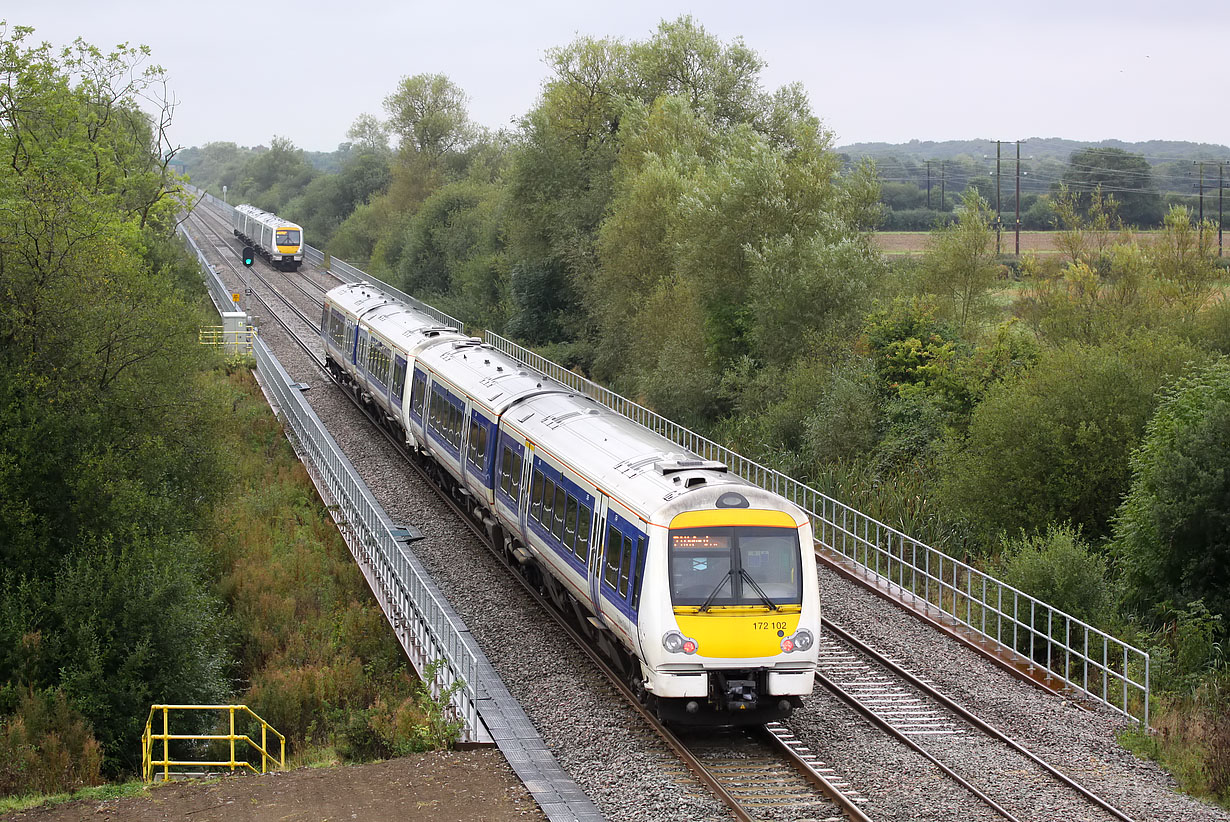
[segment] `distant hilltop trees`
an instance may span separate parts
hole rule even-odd
[[[1053,200],[1062,184],[1087,201],[1095,190],[1114,197],[1125,224],[1141,228],[1157,228],[1171,205],[1186,205],[1195,215],[1201,212],[1200,194],[1205,196],[1206,216],[1216,217],[1216,196],[1224,178],[1224,166],[1230,164],[1230,146],[1178,141],[1127,142],[1111,140],[1095,143],[1053,138],[1021,140],[1018,170],[1017,141],[999,142],[991,140],[854,144],[837,149],[849,170],[868,159],[875,164],[881,183],[881,201],[885,208],[882,230],[925,230],[949,218],[961,192],[972,186],[1011,223],[1019,207],[1023,228],[1037,230],[1055,228]]]

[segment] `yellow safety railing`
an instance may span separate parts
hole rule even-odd
[[[162,767],[162,781],[169,781],[171,766],[229,767],[232,772],[238,767],[245,767],[253,772],[266,773],[268,765],[273,764],[277,770],[285,767],[285,737],[245,705],[152,705],[142,738],[142,775],[145,782],[154,781],[156,768]],[[171,734],[169,728],[169,711],[200,710],[227,711],[229,715],[229,734]],[[230,761],[170,760],[170,740],[229,741]],[[261,740],[259,746],[248,734],[236,734],[236,711],[245,713],[261,724]],[[241,747],[241,753],[254,748],[260,755],[260,769],[245,759],[236,759],[236,742],[247,742],[248,749]],[[269,752],[268,737],[270,733],[277,737],[280,747],[276,756]],[[162,759],[154,759],[155,740],[162,740]],[[161,713],[162,733],[154,733],[153,728],[157,713]]]
[[[255,326],[247,326],[243,329],[229,331],[223,326],[206,326],[199,329],[199,344],[225,348],[226,351],[233,353],[250,353],[252,348],[252,341],[256,331]]]

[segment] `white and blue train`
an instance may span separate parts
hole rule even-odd
[[[808,516],[787,500],[751,484],[590,399],[362,282],[334,288],[326,295],[321,326],[329,370],[362,398],[487,528],[494,541],[618,666],[642,699],[666,720],[697,724],[756,724],[787,716],[813,688],[821,610]]]
[[[241,204],[233,210],[233,233],[246,242],[278,269],[288,271],[296,271],[302,265],[304,244],[302,227],[249,204]]]

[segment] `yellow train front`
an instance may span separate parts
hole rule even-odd
[[[719,475],[662,506],[650,519],[650,536],[637,633],[646,698],[664,720],[690,724],[758,724],[788,716],[812,690],[817,658],[820,609],[810,522],[802,512],[776,495]]]

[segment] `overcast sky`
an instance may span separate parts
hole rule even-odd
[[[65,46],[78,36],[99,47],[145,44],[165,69],[178,102],[171,137],[184,147],[216,141],[265,146],[277,134],[308,150],[332,151],[360,113],[384,116],[382,101],[405,75],[443,72],[468,93],[472,119],[491,128],[507,126],[534,106],[547,73],[543,52],[582,35],[645,40],[661,20],[689,14],[725,43],[739,36],[768,63],[761,76],[767,89],[798,80],[838,142],[1059,137],[1081,140],[1187,140],[1230,145],[1230,103],[1227,99],[1226,43],[1230,42],[1230,1],[1198,0],[1176,5],[1155,0],[986,2],[897,0],[832,3],[742,0],[738,2],[495,0],[428,3],[362,0],[284,3],[225,0],[171,3],[134,0],[7,0],[0,19],[36,28],[34,39]]]

